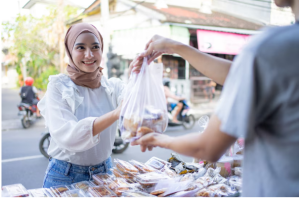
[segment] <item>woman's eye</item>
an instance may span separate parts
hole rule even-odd
[[[94,46],[93,49],[99,49],[101,47],[97,46]]]
[[[83,46],[80,46],[76,48],[80,50],[85,48]]]

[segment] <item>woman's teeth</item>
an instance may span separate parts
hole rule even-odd
[[[85,64],[91,64],[97,61],[92,61],[94,62],[82,62]]]

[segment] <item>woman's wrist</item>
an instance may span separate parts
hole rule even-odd
[[[116,109],[112,111],[112,117],[115,119],[113,120],[118,120],[119,119],[119,115],[120,113],[118,109]]]

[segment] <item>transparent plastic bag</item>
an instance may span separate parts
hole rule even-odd
[[[163,88],[162,79],[162,73],[163,67],[162,63],[157,64],[153,62],[148,66],[146,57],[144,61],[139,74],[134,73],[132,72],[127,86],[123,93],[123,101],[122,108],[119,119],[119,127],[121,131],[123,139],[128,142],[136,139],[141,136],[152,132],[163,133],[166,129],[168,122],[167,109],[166,104],[166,100]]]

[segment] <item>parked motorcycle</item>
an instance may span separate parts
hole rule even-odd
[[[190,108],[188,105],[186,100],[182,100],[178,102],[181,102],[183,105],[183,107],[179,114],[178,113],[177,119],[179,122],[180,123],[176,123],[172,122],[172,112],[175,108],[177,104],[175,103],[171,103],[168,107],[168,119],[169,117],[168,127],[181,126],[182,126],[186,129],[190,129],[194,126],[195,122],[195,118],[194,115],[190,114],[189,113]]]
[[[126,143],[122,140],[121,135],[120,129],[119,131],[118,129],[116,136],[114,144],[112,151],[115,154],[119,154],[123,152],[128,148],[129,144],[128,142]],[[46,157],[47,158],[49,158],[49,156],[47,152],[50,145],[51,137],[49,132],[47,131],[41,134],[43,135],[39,143],[39,149],[42,155]]]
[[[18,116],[20,117],[23,128],[29,128],[31,124],[35,121],[37,117],[36,115],[37,107],[36,105],[32,105],[25,103],[21,103],[17,106],[19,110]]]

